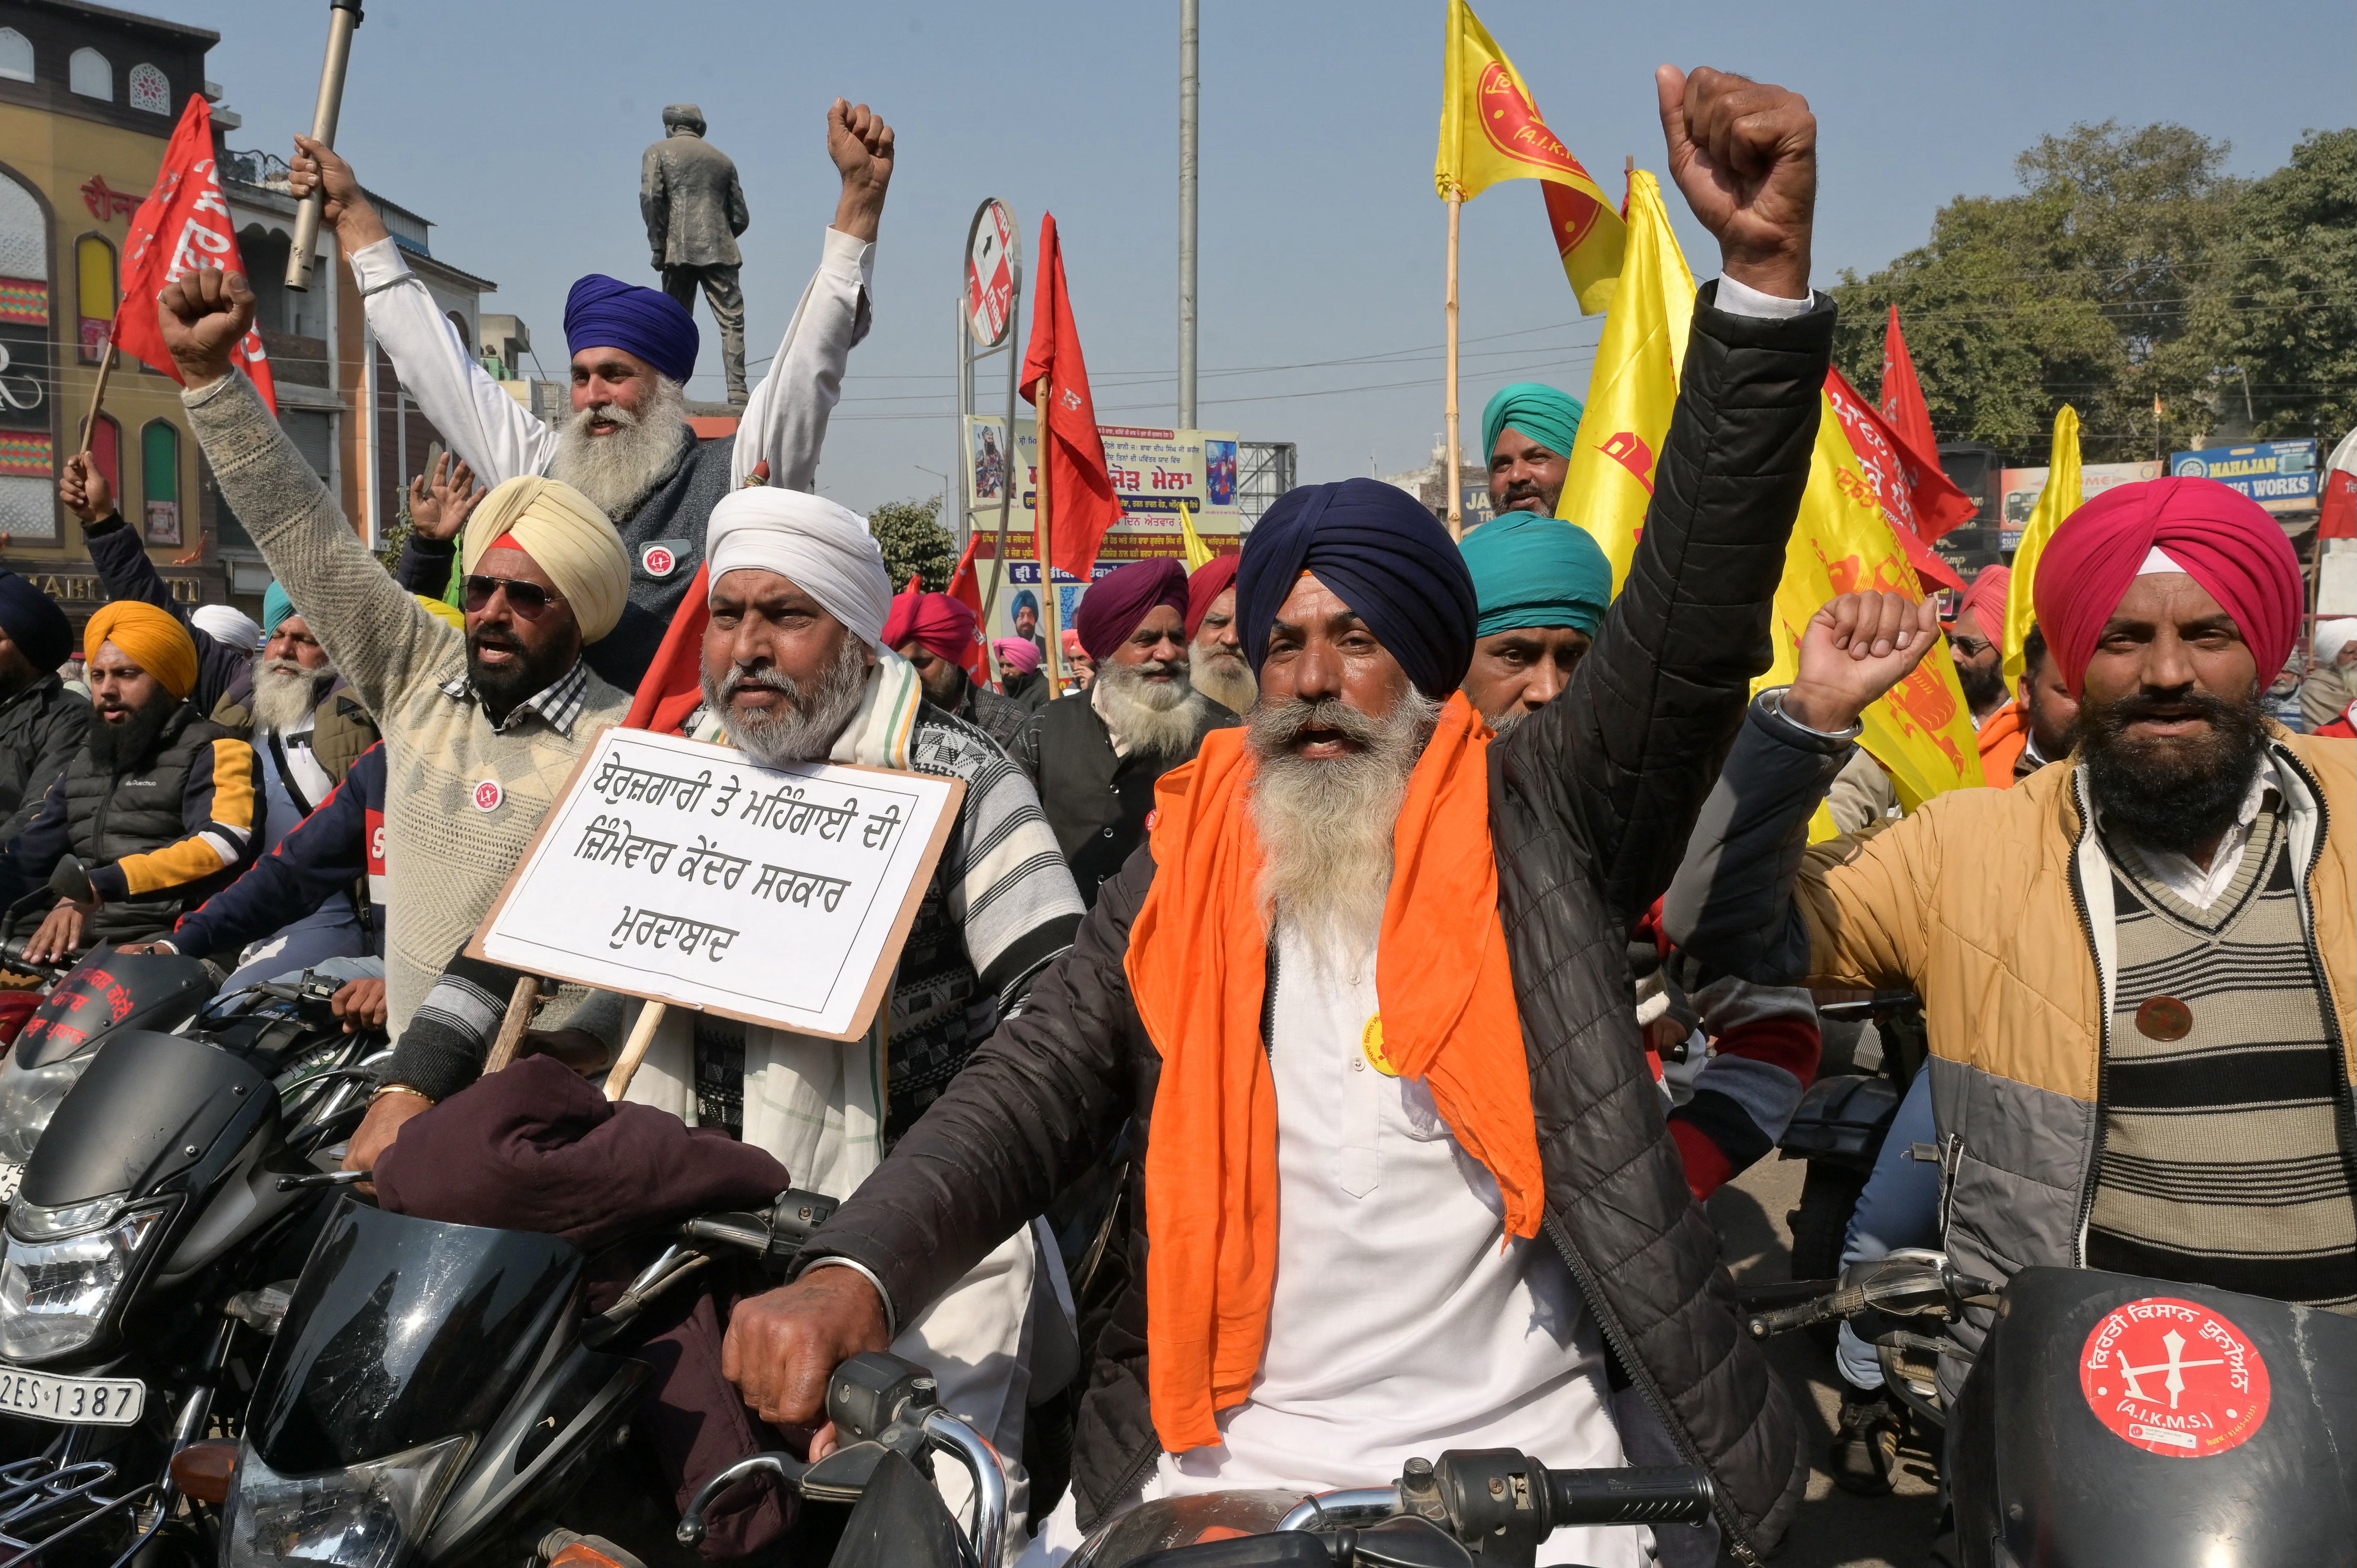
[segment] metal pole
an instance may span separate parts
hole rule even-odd
[[[332,146],[337,129],[353,34],[362,18],[361,0],[331,0],[328,43],[311,135],[324,145]],[[317,188],[299,204],[284,285],[296,291],[307,291],[324,201],[324,188]]]
[[[1197,424],[1197,285],[1200,22],[1200,0],[1180,0],[1178,259],[1178,426],[1191,429]]]
[[[1445,470],[1448,487],[1447,528],[1453,540],[1462,536],[1459,428],[1458,371],[1459,319],[1458,307],[1458,246],[1461,199],[1452,191],[1448,202],[1448,239],[1446,314],[1446,378],[1445,417],[1447,451]]]
[[[954,314],[958,345],[957,392],[959,415],[952,439],[958,449],[951,471],[959,473],[971,459],[963,449],[967,422],[974,412],[973,379],[974,352],[967,321],[964,292],[962,286],[956,296]],[[961,485],[955,503],[945,494],[945,507],[954,504],[955,510],[950,524],[958,546],[963,551],[970,532],[970,522],[964,502],[964,487]]]

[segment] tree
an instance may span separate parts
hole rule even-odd
[[[926,591],[945,591],[960,558],[953,536],[937,521],[942,503],[938,494],[924,500],[886,503],[869,513],[870,530],[877,541],[896,591],[905,587],[912,574],[920,576]]]
[[[2065,401],[2079,408],[2088,461],[2131,459],[2211,427],[2218,378],[2217,338],[2243,183],[2222,172],[2228,146],[2168,123],[2127,130],[2112,121],[2044,137],[2017,160],[2021,195],[1957,198],[1936,213],[1930,242],[1865,279],[1848,271],[1835,294],[1844,312],[1835,354],[1857,385],[1878,384],[1887,307],[1896,302],[1940,436],[1982,440],[2015,456],[2043,461],[2054,415]],[[2155,397],[2166,410],[2156,429]]]
[[[2210,300],[2201,323],[2220,367],[2233,367],[2234,380],[2220,389],[2224,411],[2248,414],[2258,438],[2319,435],[2328,448],[2357,422],[2357,129],[2307,133],[2286,166],[2249,186],[2239,201],[2225,284]]]

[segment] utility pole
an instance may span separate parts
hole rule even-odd
[[[1197,281],[1200,22],[1200,0],[1180,0],[1179,138],[1178,427],[1193,429],[1197,423]]]

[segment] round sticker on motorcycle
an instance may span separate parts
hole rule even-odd
[[[2116,1306],[2095,1326],[2082,1349],[2082,1391],[2097,1420],[2124,1440],[2156,1455],[2177,1458],[2212,1457],[2241,1445],[2258,1432],[2268,1415],[2272,1390],[2266,1364],[2255,1345],[2232,1321],[2191,1301],[2148,1296]]]

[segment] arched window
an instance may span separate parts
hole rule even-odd
[[[76,243],[79,313],[79,346],[81,363],[95,364],[102,360],[118,305],[116,255],[113,244],[101,234],[85,234]]]
[[[13,28],[0,27],[0,78],[30,82],[35,80],[35,56],[31,43],[23,34]]]
[[[50,280],[53,256],[49,213],[37,192],[11,171],[0,167],[0,351],[8,362],[0,371],[0,532],[16,541],[55,540],[60,510],[55,494],[51,390],[56,351],[51,341]]]
[[[168,80],[161,70],[151,64],[142,63],[132,68],[126,79],[128,102],[132,108],[161,115],[169,115],[171,107],[171,96]]]
[[[150,422],[142,432],[142,471],[145,503],[144,527],[145,543],[178,546],[183,542],[180,504],[180,433],[174,424],[161,418]]]
[[[106,58],[95,49],[85,48],[74,51],[70,59],[70,89],[76,94],[111,102],[113,96],[112,67]]]
[[[446,313],[456,330],[461,346],[472,354],[471,332],[466,317],[458,312],[453,311]]]

